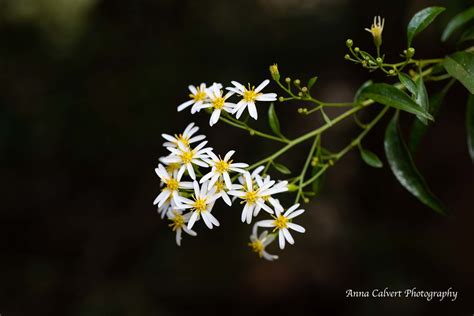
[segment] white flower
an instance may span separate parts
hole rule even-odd
[[[304,213],[303,209],[297,209],[300,205],[296,204],[291,207],[282,215],[283,208],[275,205],[275,217],[272,214],[273,220],[263,220],[256,223],[257,226],[262,227],[273,227],[274,231],[278,230],[279,239],[279,243],[280,249],[284,249],[285,245],[285,240],[289,242],[290,244],[294,244],[294,239],[288,229],[291,229],[300,233],[304,233],[305,229],[301,226],[291,222],[292,219]]]
[[[164,147],[172,147],[177,148],[180,142],[188,148],[192,143],[200,141],[207,137],[204,135],[199,135],[192,137],[199,129],[199,127],[195,126],[195,122],[191,122],[185,129],[183,133],[177,134],[173,136],[168,134],[162,134],[162,137],[168,141],[163,144]]]
[[[172,228],[172,230],[176,232],[176,242],[179,247],[181,244],[181,239],[182,231],[192,236],[196,236],[197,234],[196,232],[187,228],[186,224],[189,220],[191,213],[187,213],[183,215],[181,210],[179,210],[175,209],[167,214],[168,219],[172,221],[172,223],[168,225]]]
[[[179,170],[181,171],[185,169],[187,170],[190,177],[195,181],[196,177],[193,165],[196,165],[205,168],[209,166],[202,160],[207,157],[207,153],[213,149],[211,148],[204,148],[208,141],[203,141],[193,149],[189,147],[184,146],[180,141],[178,144],[178,148],[168,147],[167,148],[171,153],[171,155],[162,159],[163,162],[168,164],[179,163],[181,166]]]
[[[229,196],[228,193],[229,190],[238,189],[240,188],[240,186],[233,183],[230,189],[228,189],[223,179],[218,179],[209,190],[215,190],[215,192],[219,197],[223,199],[223,200],[228,206],[232,206],[232,201]],[[235,196],[234,199],[236,198]]]
[[[258,119],[258,115],[255,103],[258,101],[274,101],[277,99],[277,95],[274,93],[261,93],[261,91],[264,87],[268,85],[269,81],[268,79],[262,82],[256,89],[254,86],[250,89],[250,83],[248,89],[243,85],[235,81],[231,81],[234,86],[226,89],[242,96],[242,100],[237,103],[234,109],[233,113],[236,113],[236,118],[239,119],[242,114],[247,107],[250,115],[250,116],[256,120]]]
[[[159,208],[171,197],[175,203],[179,206],[183,198],[179,194],[179,189],[192,189],[192,182],[180,182],[184,172],[184,169],[175,172],[170,175],[163,165],[159,164],[155,171],[160,178],[164,186],[161,193],[156,198],[153,203],[155,206],[157,203]]]
[[[275,237],[275,235],[268,235],[268,231],[263,231],[258,237],[257,234],[256,229],[254,229],[254,231],[250,237],[250,241],[252,241],[248,244],[252,249],[252,251],[256,252],[259,256],[261,259],[262,257],[265,259],[271,261],[278,259],[278,256],[276,255],[269,254],[265,249],[268,245],[274,241]]]
[[[207,94],[206,84],[205,83],[201,83],[199,87],[196,87],[192,85],[189,85],[188,88],[191,93],[189,94],[190,100],[187,101],[183,103],[178,106],[177,111],[179,112],[192,105],[191,112],[193,114],[199,111],[201,105],[205,104],[207,99],[208,99]]]
[[[206,163],[212,168],[210,172],[203,176],[199,183],[209,181],[209,188],[213,186],[217,182],[219,178],[223,178],[228,189],[230,190],[232,187],[232,182],[228,172],[232,171],[242,173],[247,172],[243,169],[249,166],[245,163],[234,163],[230,159],[235,152],[236,151],[231,150],[225,155],[223,160],[221,157],[217,157],[214,153],[208,152],[209,159],[205,159]]]
[[[199,106],[199,109],[206,108],[213,108],[213,111],[209,121],[210,127],[217,123],[220,117],[221,111],[223,110],[232,114],[235,104],[226,102],[228,98],[234,94],[233,92],[229,92],[225,95],[223,94],[222,85],[214,83],[211,87],[207,89],[207,92],[210,102]]]
[[[279,193],[283,192],[288,191],[288,182],[286,181],[279,181],[274,184],[273,183],[272,189]],[[260,177],[259,172],[255,174],[254,179],[257,184],[259,187],[263,187],[267,185],[268,183],[272,182],[269,175],[268,175],[264,178]],[[271,204],[276,207],[277,206],[281,207],[281,205],[278,199],[272,197],[272,194],[276,194],[274,193],[271,194],[263,195],[263,199]],[[256,208],[254,212],[254,216],[258,215],[260,210]]]
[[[250,174],[247,171],[244,175],[245,181],[244,185],[240,185],[238,189],[229,191],[228,194],[231,195],[236,196],[243,200],[244,206],[241,217],[241,221],[250,224],[254,212],[258,214],[261,208],[262,209],[271,214],[273,214],[273,210],[265,204],[265,197],[278,193],[285,191],[284,187],[278,187],[274,188],[272,187],[275,183],[275,181],[271,181],[266,183],[261,186],[255,185],[252,181]]]
[[[194,223],[202,217],[207,227],[211,230],[214,226],[218,226],[220,225],[218,221],[211,213],[215,200],[219,198],[219,197],[214,190],[207,191],[208,183],[204,183],[200,188],[197,181],[193,181],[194,194],[192,199],[185,199],[183,202],[183,208],[190,208],[192,213],[187,226],[188,229],[192,229]]]
[[[176,208],[176,203],[174,203],[174,201],[171,195],[165,200],[165,201],[162,205],[157,207],[157,211],[161,216],[162,220],[172,209]]]

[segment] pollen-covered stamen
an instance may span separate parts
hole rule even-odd
[[[171,191],[175,191],[178,190],[179,186],[179,182],[175,179],[174,178],[170,178],[170,179],[166,181],[166,188]]]
[[[166,170],[170,173],[172,173],[180,168],[180,164],[178,163],[172,163],[166,166]]]
[[[175,214],[174,218],[171,219],[172,223],[168,225],[168,226],[172,228],[173,231],[175,231],[178,229],[183,227],[185,223],[184,217],[180,214],[175,213]]]
[[[252,249],[252,251],[258,253],[259,257],[262,257],[263,255],[264,247],[263,242],[257,239],[257,240],[254,241],[248,244]]]
[[[181,153],[180,157],[183,164],[186,164],[191,162],[194,157],[195,154],[194,151],[190,150],[192,151],[185,151]]]
[[[249,84],[249,88],[244,90],[243,95],[243,99],[248,102],[255,102],[257,97],[260,94],[255,91],[255,88],[254,85],[251,89]]]
[[[225,183],[222,181],[218,181],[215,183],[216,193],[219,193],[225,189]]]
[[[249,204],[254,204],[257,200],[259,197],[256,191],[247,191],[244,197],[242,198]]]
[[[218,97],[212,100],[212,105],[214,109],[221,109],[223,108],[225,103],[225,99],[222,97]]]
[[[280,214],[276,219],[275,217],[274,226],[275,224],[275,228],[274,230],[278,229],[282,230],[281,229],[287,228],[287,226],[288,218]]]
[[[176,141],[176,143],[179,142],[183,143],[186,147],[189,147],[189,137],[184,137],[183,134],[177,134],[179,135],[175,135]]]
[[[203,212],[207,210],[207,202],[206,198],[199,198],[194,201],[193,206],[192,208],[199,213]]]
[[[190,94],[189,97],[195,101],[203,101],[205,100],[207,96],[205,92],[199,88],[197,88],[197,90],[196,94]]]
[[[232,161],[230,161],[228,162],[221,159],[217,162],[215,164],[216,171],[221,174],[228,171],[229,168]]]

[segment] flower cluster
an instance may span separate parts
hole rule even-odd
[[[258,115],[256,104],[257,101],[275,101],[278,96],[274,93],[262,93],[262,90],[269,84],[268,78],[255,88],[249,84],[247,88],[239,82],[232,81],[232,87],[223,88],[222,84],[218,83],[213,83],[210,87],[206,87],[206,84],[202,83],[197,87],[190,85],[188,88],[190,92],[189,96],[191,98],[177,107],[179,112],[191,106],[191,113],[194,114],[202,109],[208,109],[212,111],[209,123],[212,126],[217,123],[223,111],[235,115],[238,120],[247,108],[251,117],[257,121]],[[236,104],[228,100],[234,95],[238,96],[240,99]]]
[[[260,257],[271,261],[279,257],[267,253],[265,249],[278,235],[280,248],[283,249],[286,241],[291,244],[295,243],[288,229],[303,233],[305,228],[292,223],[292,219],[305,211],[301,210],[295,211],[299,205],[294,205],[285,212],[280,202],[274,195],[288,191],[288,181],[273,181],[269,175],[263,175],[264,166],[256,168],[250,174],[248,163],[233,162],[235,151],[231,150],[222,156],[216,154],[212,148],[207,146],[206,136],[198,135],[199,127],[191,122],[182,133],[173,135],[161,134],[165,141],[163,145],[170,154],[159,158],[158,166],[155,171],[159,178],[161,191],[153,202],[162,218],[166,218],[171,222],[169,226],[176,232],[176,244],[181,245],[182,231],[191,236],[198,235],[192,228],[202,219],[205,225],[210,229],[220,225],[218,220],[213,213],[214,206],[220,199],[229,206],[238,200],[243,207],[240,220],[249,224],[263,210],[270,215],[272,219],[255,222],[249,244],[252,250],[258,253]],[[259,227],[268,228],[273,228],[272,232],[265,231],[259,235],[256,234]],[[196,92],[202,91],[203,85]],[[213,87],[219,87],[216,83]]]

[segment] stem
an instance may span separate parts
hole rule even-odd
[[[305,163],[300,174],[299,179],[299,187],[297,195],[295,200],[295,204],[298,203],[298,202],[300,198],[303,193],[303,190],[302,185],[304,181],[304,177],[306,173],[311,161],[313,157],[314,152],[318,144],[320,139],[320,135],[317,135],[314,140],[311,148],[309,152]]]

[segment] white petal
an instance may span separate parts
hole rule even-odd
[[[274,220],[264,220],[257,222],[256,225],[260,227],[275,227]]]
[[[187,170],[190,177],[194,180],[196,179],[196,175],[195,174],[194,169],[191,163],[187,163],[189,164],[186,164]]]
[[[288,227],[300,233],[305,233],[305,228],[299,225],[292,223],[287,223]]]
[[[187,227],[190,231],[194,225],[194,224],[198,218],[198,216],[197,212],[193,212],[189,220]]]
[[[303,214],[305,210],[301,209],[299,210],[298,210],[294,212],[293,211],[290,215],[286,216],[289,219],[295,218],[296,217],[302,214],[302,212]]]
[[[232,150],[230,151],[225,155],[224,160],[224,161],[228,161],[232,156],[235,152],[236,151]]]
[[[261,91],[264,87],[268,85],[270,81],[267,79],[263,81],[255,90],[256,93],[257,91],[257,93]]]
[[[212,230],[213,226],[212,222],[209,216],[213,216],[208,213],[210,212],[205,211],[201,213],[203,219],[206,225],[210,230],[211,228]]]
[[[279,241],[279,246],[281,250],[282,248],[282,251],[285,247],[285,238],[282,231],[280,230],[278,233]]]
[[[183,110],[189,106],[194,103],[194,100],[189,100],[181,104],[177,107],[177,111],[179,112]]]
[[[287,228],[284,228],[280,231],[282,231],[284,235],[286,240],[291,244],[294,244],[294,240],[292,236],[291,235],[291,234]]]
[[[258,119],[258,115],[257,110],[255,104],[256,103],[250,102],[248,104],[248,108],[250,116],[256,120]]]

